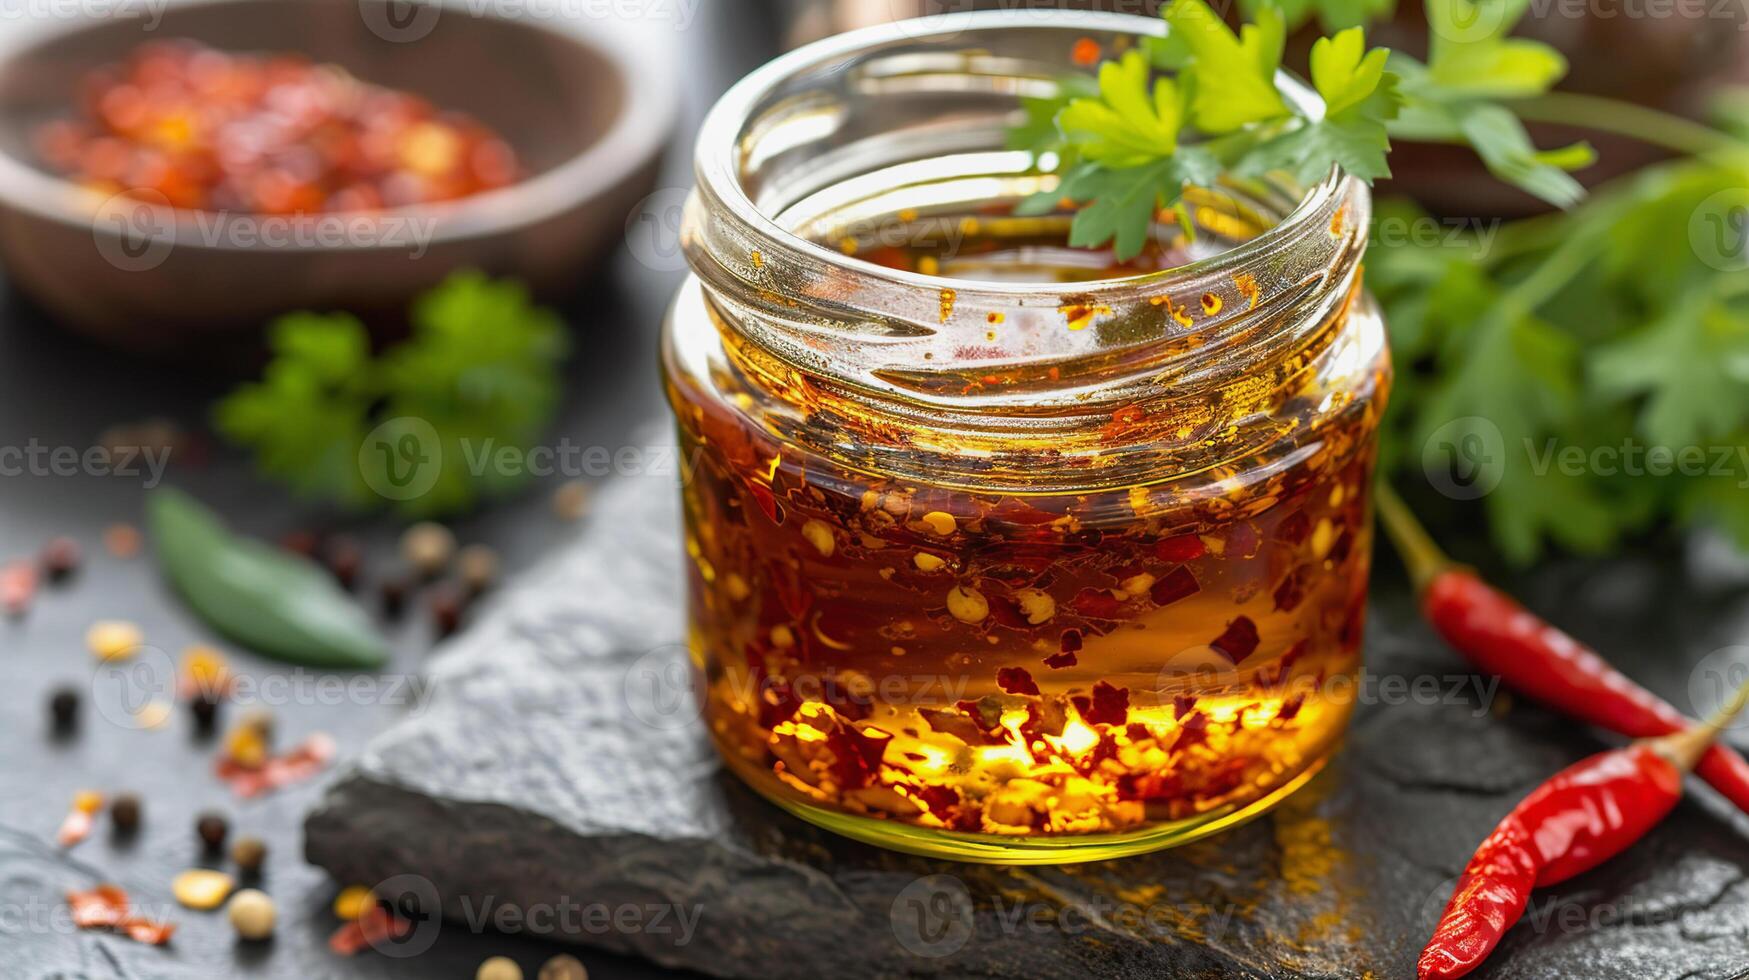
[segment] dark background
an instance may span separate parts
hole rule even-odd
[[[237,800],[209,771],[217,743],[199,741],[183,705],[163,729],[139,732],[107,720],[93,702],[92,657],[85,649],[84,632],[97,619],[125,619],[141,625],[148,644],[177,659],[185,647],[214,639],[167,593],[148,552],[126,562],[110,557],[101,544],[105,526],[141,522],[142,478],[0,476],[0,558],[32,556],[51,535],[70,535],[84,547],[86,566],[66,588],[44,590],[28,618],[0,623],[0,896],[10,916],[31,900],[58,902],[65,887],[110,879],[174,918],[180,928],[170,949],[143,951],[119,936],[65,932],[47,942],[0,940],[0,975],[35,979],[76,967],[93,976],[145,976],[374,977],[469,976],[487,955],[514,955],[530,975],[559,946],[445,929],[435,950],[400,961],[368,952],[346,961],[328,952],[325,939],[337,925],[328,907],[340,885],[302,859],[301,822],[323,779],[252,800]],[[0,297],[0,445],[91,446],[109,427],[164,416],[193,433],[205,432],[205,411],[233,382],[185,362],[144,363],[63,334],[9,289]],[[615,449],[646,444],[662,411],[656,356],[657,327],[680,275],[645,268],[622,246],[569,306],[576,353],[569,367],[568,401],[551,439]],[[761,2],[711,0],[689,30],[676,32],[685,65],[651,66],[683,76],[686,102],[658,187],[690,186],[690,138],[703,114],[728,84],[780,51],[781,17]],[[194,818],[208,808],[228,814],[235,834],[254,834],[268,841],[270,856],[262,887],[277,900],[282,922],[272,943],[239,949],[222,912],[196,913],[170,903],[168,882],[179,871],[202,864]],[[199,465],[173,461],[165,481],[189,489],[247,531],[269,538],[311,527],[352,532],[366,545],[365,593],[397,547],[395,522],[336,523],[253,476],[245,460],[221,450]],[[484,542],[499,550],[511,575],[575,530],[552,516],[549,502],[557,477],[454,527],[462,543]],[[142,833],[131,844],[110,840],[105,817],[95,835],[62,858],[51,842],[74,794],[84,788],[140,793],[145,811]],[[394,706],[306,704],[276,708],[282,745],[319,730],[335,736],[343,759],[401,714]],[[430,656],[434,642],[429,620],[416,608],[395,631],[397,654],[383,674],[417,673]],[[52,738],[46,702],[61,685],[86,694],[81,727],[71,738]],[[573,949],[599,978],[649,976],[654,967]],[[221,642],[235,670],[259,680],[285,670]]]

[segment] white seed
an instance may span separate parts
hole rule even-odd
[[[947,593],[946,602],[950,614],[960,621],[969,624],[981,623],[989,614],[988,600],[978,590],[965,586],[956,586]]]
[[[232,926],[242,939],[254,941],[264,940],[273,934],[276,921],[276,908],[271,898],[257,889],[242,889],[232,897],[227,907],[227,915]]]
[[[829,557],[835,552],[835,541],[831,529],[823,522],[816,519],[812,519],[805,522],[801,530],[804,538],[824,557]]]

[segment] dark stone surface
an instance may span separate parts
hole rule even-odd
[[[681,654],[674,495],[649,480],[623,482],[606,495],[583,541],[526,578],[486,620],[433,667],[440,686],[431,710],[381,736],[335,783],[307,824],[307,856],[345,880],[378,881],[405,874],[450,920],[426,936],[458,928],[483,903],[525,910],[571,903],[572,921],[530,931],[730,977],[1406,977],[1469,852],[1511,804],[1547,775],[1605,744],[1547,712],[1491,693],[1418,625],[1385,567],[1367,641],[1371,687],[1345,749],[1317,780],[1266,817],[1197,844],[1140,858],[1074,867],[1001,868],[916,859],[837,839],[767,805],[720,771],[690,710],[668,679]],[[1700,789],[1662,826],[1623,858],[1535,898],[1530,914],[1479,976],[1502,978],[1732,978],[1749,971],[1749,822]],[[1538,574],[1532,597],[1560,597],[1543,610],[1607,635],[1620,660],[1686,708],[1693,666],[1742,626],[1740,592],[1698,588],[1675,559],[1554,567]],[[576,909],[597,904],[616,909],[669,908],[667,922],[592,932]],[[691,934],[675,926],[674,909],[698,918]]]

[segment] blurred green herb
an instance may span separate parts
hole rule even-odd
[[[1020,214],[1048,214],[1065,198],[1077,204],[1070,244],[1089,248],[1110,244],[1120,261],[1139,254],[1162,211],[1173,210],[1188,228],[1181,198],[1186,185],[1209,185],[1223,173],[1241,177],[1284,172],[1306,185],[1321,180],[1336,166],[1366,181],[1388,176],[1390,138],[1468,144],[1498,177],[1562,208],[1574,205],[1584,191],[1565,171],[1587,166],[1594,157],[1584,144],[1543,152],[1534,146],[1508,101],[1544,94],[1566,71],[1565,60],[1546,44],[1506,36],[1526,11],[1529,0],[1494,0],[1485,19],[1474,0],[1427,0],[1431,50],[1427,64],[1384,49],[1367,49],[1363,29],[1356,25],[1314,42],[1309,73],[1323,106],[1304,108],[1285,98],[1276,84],[1289,21],[1277,2],[1259,3],[1236,35],[1203,0],[1176,0],[1162,12],[1168,33],[1099,66],[1097,91],[1089,92],[1084,81],[1063,84],[1055,98],[1029,101],[1026,123],[1010,133],[1010,145],[1051,163],[1061,182],[1021,203]],[[1353,16],[1365,20],[1365,7],[1356,7]]]
[[[215,426],[229,440],[254,451],[258,470],[304,496],[362,510],[391,502],[409,516],[424,517],[458,512],[522,482],[522,470],[470,466],[468,461],[507,449],[526,450],[541,434],[560,401],[559,365],[568,350],[562,321],[552,312],[532,304],[523,286],[511,281],[493,281],[477,273],[460,273],[417,300],[411,313],[411,337],[373,357],[365,326],[348,314],[294,313],[278,319],[269,329],[273,358],[260,381],[241,386],[214,407]],[[392,502],[372,488],[390,485],[384,474],[396,461],[360,450],[374,429],[397,420],[417,420],[421,454],[438,464],[430,490]]]

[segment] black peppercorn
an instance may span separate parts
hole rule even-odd
[[[236,840],[232,846],[231,853],[232,859],[242,872],[253,874],[259,872],[264,862],[266,854],[266,846],[259,837],[245,836]]]
[[[52,583],[59,583],[64,581],[76,571],[80,564],[81,554],[78,544],[68,537],[56,537],[47,543],[40,556],[39,562],[43,576]]]
[[[353,539],[345,537],[336,537],[330,541],[325,551],[327,567],[343,587],[349,590],[356,586],[363,563],[362,551]]]
[[[223,816],[212,812],[200,814],[196,824],[197,834],[209,852],[221,852],[228,833],[228,823]]]
[[[55,730],[63,733],[71,730],[77,725],[80,703],[78,692],[69,686],[55,690],[50,699],[49,706],[52,723]]]
[[[407,579],[397,575],[384,580],[381,584],[381,606],[384,616],[391,619],[398,619],[404,612],[407,599],[411,589]]]
[[[203,736],[209,736],[216,731],[221,698],[218,693],[203,688],[195,693],[190,701],[189,706],[195,722],[197,733]]]
[[[430,600],[430,611],[436,633],[441,638],[446,638],[454,634],[459,629],[466,604],[464,598],[458,589],[447,585],[434,592]]]
[[[111,805],[110,812],[114,829],[118,834],[129,835],[137,831],[141,821],[141,801],[137,795],[130,793],[117,795]]]

